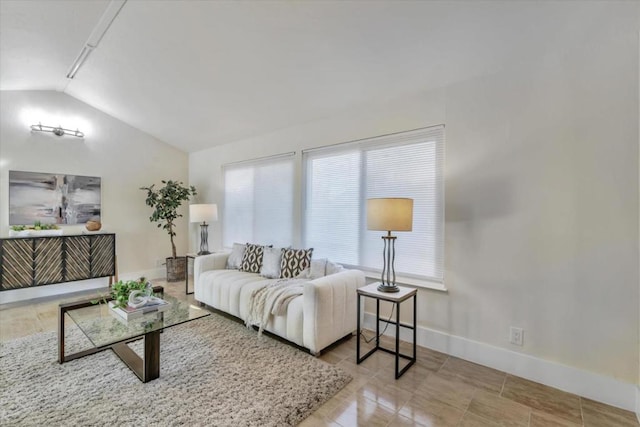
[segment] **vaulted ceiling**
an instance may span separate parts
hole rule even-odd
[[[0,0],[0,90],[60,90],[185,151],[191,152],[333,115],[350,108],[377,104],[500,70],[503,66],[542,60],[552,52],[562,52],[563,47],[586,42],[598,31],[615,31],[619,7],[638,12],[634,2],[602,2],[412,1],[172,1],[130,0],[125,3],[100,42],[72,80],[65,78],[68,70],[111,3],[106,0]]]

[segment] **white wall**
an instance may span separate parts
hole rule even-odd
[[[337,116],[191,154],[189,160],[190,182],[199,188],[205,201],[222,203],[221,164],[291,151],[299,158],[302,149],[442,123],[446,124],[446,213],[445,279],[449,292],[418,291],[418,324],[422,327],[525,354],[632,384],[638,383],[639,220],[638,157],[638,36],[594,26],[594,34],[587,34],[572,49],[557,52],[480,77],[382,105],[366,107]],[[524,328],[524,347],[516,347],[507,342],[510,325]],[[211,247],[220,247],[220,221],[211,227]],[[297,211],[295,229],[300,230],[300,215]]]
[[[104,231],[116,233],[118,269],[121,277],[142,274],[158,274],[156,261],[171,256],[169,236],[147,220],[152,210],[145,205],[145,192],[138,189],[166,179],[188,181],[188,155],[154,138],[63,93],[51,91],[1,91],[0,96],[0,207],[0,236],[8,236],[8,170],[17,170],[97,176],[102,178],[102,221]],[[98,281],[84,281],[73,284],[43,286],[35,290],[0,291],[0,303],[31,297],[106,285],[106,279]],[[59,138],[51,134],[31,133],[28,125],[42,119],[42,124],[75,128],[77,122],[86,135],[84,140],[70,137]],[[177,244],[179,253],[185,253],[188,239],[186,216],[178,222]],[[79,233],[84,227],[67,225],[64,229],[65,234]],[[63,123],[48,123],[44,117],[58,116]]]

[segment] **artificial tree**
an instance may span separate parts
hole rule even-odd
[[[170,237],[172,252],[172,257],[167,259],[167,281],[184,280],[185,263],[183,258],[178,258],[174,241],[175,231],[175,220],[183,215],[178,213],[179,207],[186,201],[197,194],[196,190],[194,186],[185,186],[182,182],[169,180],[162,180],[163,187],[156,190],[154,184],[149,187],[142,187],[141,190],[147,191],[146,204],[154,209],[149,219],[152,222],[158,222],[157,227],[165,229]],[[169,274],[175,270],[175,276]]]

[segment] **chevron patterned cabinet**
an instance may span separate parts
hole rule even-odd
[[[100,234],[59,236],[52,237],[0,238],[0,291],[8,290],[102,277],[116,276],[116,250],[115,233],[102,233]]]

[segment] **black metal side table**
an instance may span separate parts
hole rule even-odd
[[[190,295],[194,293],[194,291],[189,292],[189,260],[195,261],[195,258],[199,256],[195,253],[187,253],[185,257],[186,259],[186,265],[185,286],[185,293],[186,295]]]
[[[196,253],[187,253],[185,257],[186,261],[186,265],[185,286],[185,294],[188,295],[194,294],[194,291],[189,292],[189,260],[192,260],[192,265],[194,265],[195,258],[196,258],[200,256],[204,256]],[[215,252],[211,252],[206,255],[217,253]]]
[[[358,332],[357,341],[357,364],[361,363],[378,350],[380,350],[395,355],[395,379],[399,378],[416,362],[416,317],[417,305],[416,300],[417,290],[415,289],[399,286],[399,292],[391,293],[378,291],[377,287],[381,283],[373,283],[357,289],[357,328]],[[375,347],[360,358],[361,315],[361,297],[364,296],[376,299],[376,330]],[[380,322],[383,322],[396,325],[395,338],[395,349],[393,350],[380,346]],[[400,353],[400,327],[413,330],[413,355],[411,356]],[[400,324],[400,306],[402,302],[407,300],[413,296],[413,325]],[[396,312],[396,321],[390,320],[380,319],[380,301],[388,301],[395,304]],[[400,370],[399,363],[400,357],[409,360],[408,364]]]

